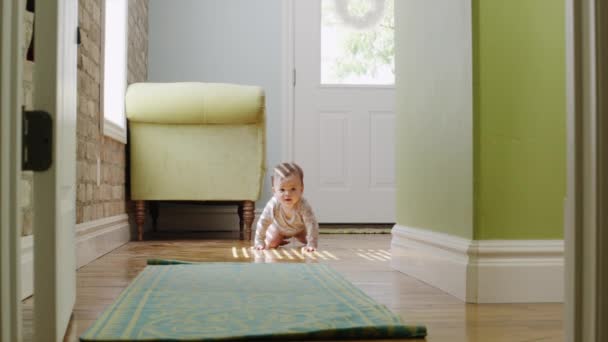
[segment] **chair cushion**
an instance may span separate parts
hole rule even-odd
[[[264,174],[264,131],[261,124],[249,125],[164,125],[144,123],[131,123],[130,157],[131,173],[131,200],[195,200],[206,201],[249,200],[256,201],[259,197]]]
[[[179,83],[134,83],[128,87],[126,95],[126,116],[132,122],[164,124],[254,124],[264,121],[264,93],[261,87],[232,84],[189,82],[181,82]]]

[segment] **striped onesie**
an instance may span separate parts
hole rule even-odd
[[[279,200],[273,196],[266,205],[257,223],[255,238],[255,245],[259,245],[264,246],[267,233],[279,234],[285,238],[301,235],[305,235],[307,247],[317,248],[318,233],[319,231],[318,223],[313,212],[312,208],[306,200],[302,197],[294,206],[292,216],[288,218]],[[273,225],[277,229],[268,231],[269,226]],[[269,240],[276,239],[278,236],[268,236]]]

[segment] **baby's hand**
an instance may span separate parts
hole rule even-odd
[[[254,248],[254,249],[259,250],[264,250],[265,248],[265,246],[263,245],[256,245]]]
[[[316,248],[314,247],[308,246],[304,246],[306,247],[302,247],[302,251],[305,252],[312,252],[316,251]]]

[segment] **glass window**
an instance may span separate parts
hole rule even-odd
[[[103,102],[104,134],[120,141],[126,142],[125,96],[127,83],[127,35],[128,1],[122,0],[104,0],[104,29],[103,52]]]
[[[321,84],[380,85],[394,85],[394,0],[322,0],[321,17]]]

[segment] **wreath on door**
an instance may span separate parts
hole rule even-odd
[[[353,28],[361,30],[367,29],[377,24],[381,19],[384,13],[385,4],[385,0],[366,0],[370,5],[370,9],[362,15],[354,15],[349,9],[349,5],[354,0],[335,0],[336,11],[338,15],[343,21],[347,25]]]

